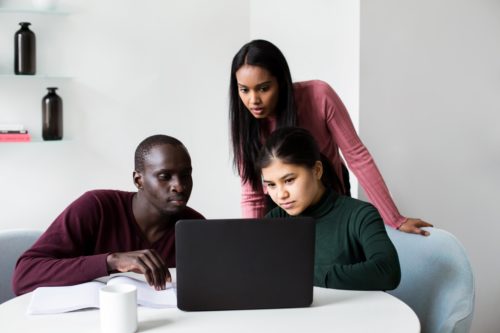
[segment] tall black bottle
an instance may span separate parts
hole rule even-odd
[[[61,140],[63,136],[63,102],[60,96],[56,94],[56,87],[49,87],[47,95],[44,96],[42,100],[42,136],[43,140]]]
[[[15,41],[15,59],[14,70],[15,74],[22,75],[34,75],[36,72],[36,37],[33,31],[28,28],[31,23],[27,22],[20,22],[21,28],[16,32],[14,37]]]

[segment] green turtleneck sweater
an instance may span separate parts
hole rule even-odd
[[[306,209],[300,216],[309,216],[316,219],[316,228],[314,285],[327,288],[361,290],[391,290],[398,286],[401,274],[397,252],[387,234],[381,217],[375,207],[368,203],[348,197],[335,194],[328,189],[318,203]],[[282,208],[276,207],[268,213],[265,217],[290,217]]]

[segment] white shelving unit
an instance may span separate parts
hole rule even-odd
[[[27,143],[0,142],[3,152],[8,147],[4,145],[14,146],[18,149],[25,149],[26,145],[41,143],[48,143],[54,141],[43,141],[41,137],[41,100],[46,93],[46,87],[57,86],[63,91],[68,87],[72,77],[57,69],[57,59],[51,62],[51,68],[45,68],[37,63],[37,75],[16,75],[10,59],[13,59],[13,43],[14,33],[19,29],[16,22],[29,21],[40,22],[39,26],[42,31],[48,27],[51,28],[64,22],[59,20],[53,21],[51,17],[61,17],[61,19],[70,14],[68,10],[60,9],[46,10],[37,8],[6,6],[0,6],[0,123],[23,123],[31,134],[32,141]],[[50,48],[58,48],[58,43],[52,43],[51,36],[45,35],[44,44],[40,43],[37,29],[32,29],[37,37],[37,57],[41,51],[46,51]],[[67,134],[65,130],[63,141],[67,141]],[[57,145],[48,145],[52,147],[57,147]],[[64,101],[64,92],[61,96]],[[65,102],[64,108],[68,107]]]

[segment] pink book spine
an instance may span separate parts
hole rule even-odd
[[[0,142],[27,142],[31,141],[31,138],[29,133],[18,134],[8,133],[9,134],[4,133],[2,134],[0,134]]]

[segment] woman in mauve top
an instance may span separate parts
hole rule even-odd
[[[347,111],[341,100],[332,88],[326,83],[319,80],[293,83],[286,59],[276,46],[266,40],[253,40],[243,46],[233,58],[231,70],[230,89],[230,109],[229,114],[234,162],[241,178],[242,186],[242,213],[244,217],[256,218],[264,216],[270,207],[261,180],[260,170],[256,170],[255,163],[262,142],[277,128],[292,126],[303,127],[312,133],[320,147],[321,153],[329,159],[337,176],[335,191],[344,195],[349,195],[349,176],[339,152],[340,148],[349,168],[356,176],[371,202],[378,210],[386,224],[405,232],[427,235],[430,233],[420,228],[432,225],[420,219],[404,217],[400,214],[372,157],[358,136]]]

